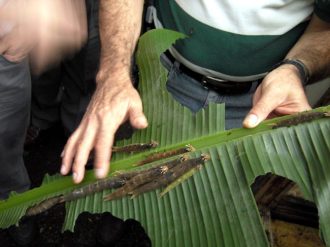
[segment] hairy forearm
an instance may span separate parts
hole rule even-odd
[[[315,15],[314,15],[308,27],[303,35],[296,44],[290,51],[286,57],[290,59],[299,59],[305,64],[309,71],[311,78],[310,80],[313,82],[324,78],[330,75],[330,23],[325,22],[320,19]]]
[[[113,77],[117,77],[121,75],[130,76],[131,58],[135,48],[140,33],[143,8],[143,0],[100,0],[100,27],[101,49],[100,67],[97,79],[98,83],[106,80],[109,76]]]

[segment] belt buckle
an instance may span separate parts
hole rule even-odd
[[[233,86],[230,81],[221,79],[215,77],[209,76],[204,76],[202,80],[203,85],[208,88],[209,87],[211,86],[213,88],[231,88]]]
[[[205,78],[210,79],[213,81],[217,82],[221,82],[219,83],[224,82],[230,82],[227,80],[225,80],[218,78],[210,76],[205,76]]]
[[[252,84],[251,82],[241,83],[225,80],[210,76],[204,76],[202,79],[202,83],[205,89],[212,89],[219,92],[229,94],[239,94],[248,92],[250,89]]]

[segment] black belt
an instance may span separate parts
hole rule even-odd
[[[203,75],[191,70],[187,67],[181,63],[179,67],[181,71],[182,72],[190,77],[191,77],[202,84],[205,88],[217,91],[217,92],[227,94],[241,94],[249,92],[252,86],[252,83],[257,81],[257,80],[245,82],[240,82],[224,80],[209,76],[207,76]],[[176,61],[174,57],[168,52],[164,53],[168,58],[170,61],[174,63]],[[259,80],[258,83],[260,82]]]

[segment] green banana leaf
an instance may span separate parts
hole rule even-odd
[[[224,131],[224,106],[212,104],[195,115],[172,99],[165,87],[167,72],[161,65],[159,59],[160,54],[179,38],[185,38],[182,34],[167,30],[153,30],[142,36],[139,43],[137,58],[140,71],[140,90],[146,115],[149,121],[149,127],[145,130],[135,132],[131,139],[122,141],[117,145],[147,142],[154,139],[161,145],[154,151],[133,155],[114,155],[111,164],[112,171],[130,169],[149,153],[181,147],[187,144],[193,145],[197,149],[190,156],[196,156],[202,153],[209,153],[211,157],[203,169],[162,197],[158,197],[160,190],[147,193],[133,199],[125,198],[110,202],[103,202],[102,197],[111,191],[104,191],[66,204],[67,212],[63,230],[73,230],[75,221],[81,212],[88,211],[94,213],[109,212],[122,219],[133,218],[140,221],[150,236],[154,246],[263,246],[269,246],[250,186],[256,177],[270,172],[291,179],[299,185],[306,198],[315,202],[319,210],[321,232],[326,243],[330,247],[330,202],[329,198],[330,174],[330,120],[325,118],[285,128],[272,129],[272,125],[282,119],[291,118],[291,116],[270,120],[251,130],[239,129]],[[52,176],[46,177],[42,186],[22,194],[14,194],[7,200],[0,203],[0,227],[4,228],[16,223],[24,215],[27,208],[47,198],[62,194],[75,188],[69,177]],[[87,184],[95,180],[92,172],[88,172],[83,184]],[[330,111],[330,107],[316,109],[318,111]]]

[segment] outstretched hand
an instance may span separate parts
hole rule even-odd
[[[72,169],[74,183],[80,183],[83,179],[86,165],[90,152],[94,150],[94,170],[96,178],[102,178],[106,177],[109,171],[112,144],[113,146],[115,132],[122,123],[128,119],[133,127],[139,129],[146,128],[148,124],[146,118],[143,113],[142,104],[140,97],[138,93],[130,82],[130,78],[126,77],[116,82],[116,84],[110,83],[98,83],[97,88],[82,120],[78,127],[68,140],[64,148],[62,155],[62,161],[61,174],[66,175]]]
[[[253,98],[253,106],[243,122],[243,126],[246,128],[255,128],[259,123],[267,118],[269,118],[280,115],[286,115],[304,111],[311,109],[309,104],[303,87],[301,83],[298,71],[296,67],[290,64],[286,64],[279,67],[268,74],[257,89]]]

